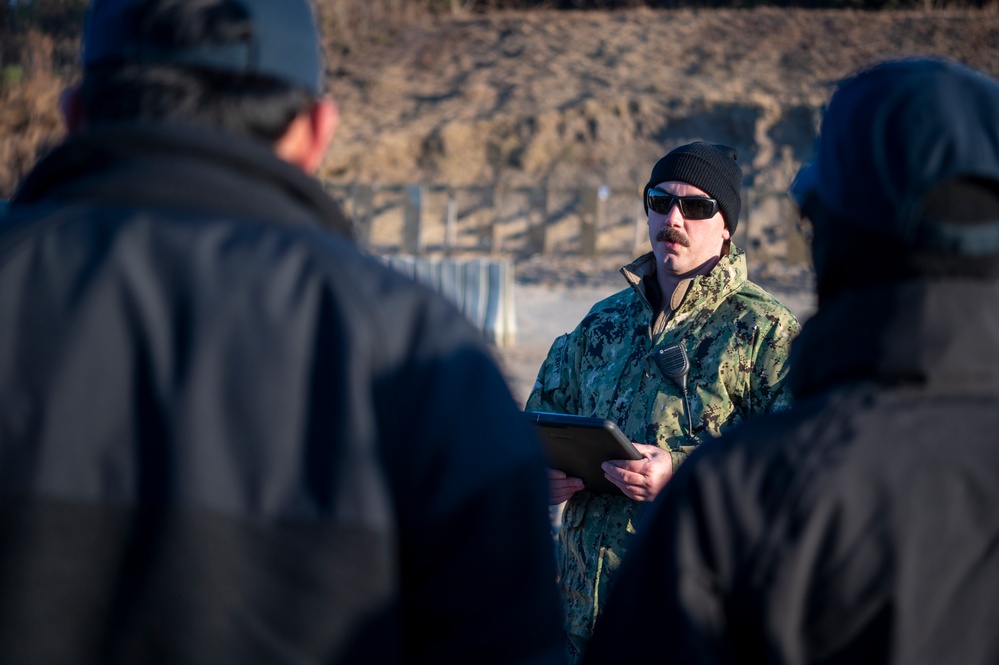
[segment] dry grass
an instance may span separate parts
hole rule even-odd
[[[802,113],[816,106],[828,81],[872,57],[922,50],[948,54],[999,75],[999,16],[994,9],[977,12],[836,12],[795,9],[713,10],[540,11],[472,13],[517,4],[514,0],[316,0],[330,66],[330,86],[344,113],[344,123],[323,174],[338,181],[470,183],[603,182],[634,184],[661,148],[668,118],[694,117],[701,106],[732,107],[726,117],[706,109],[713,133],[726,121],[733,136],[742,137],[753,118],[740,116],[736,104],[745,104],[748,114]],[[58,92],[78,75],[75,64],[84,0],[33,0],[13,10],[7,1],[0,4],[0,198],[7,198],[39,155],[64,135],[57,111]],[[581,2],[590,6],[623,6],[614,2]],[[771,157],[763,152],[752,157],[762,163]],[[675,5],[691,6],[695,0],[678,0]],[[572,5],[553,1],[533,5]]]
[[[8,198],[13,192],[16,185],[42,152],[59,140],[64,133],[58,110],[58,97],[68,81],[53,70],[54,38],[34,28],[21,37],[20,62],[4,66],[0,72],[0,135],[3,139],[0,143],[0,198]]]

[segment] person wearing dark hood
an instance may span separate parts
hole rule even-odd
[[[999,661],[999,635],[994,624],[999,605],[999,183],[999,81],[961,63],[933,56],[883,61],[844,80],[835,90],[823,119],[814,161],[800,172],[791,189],[812,229],[819,307],[793,344],[790,379],[795,403],[790,411],[753,420],[695,451],[667,485],[636,536],[586,654],[585,663],[633,662],[831,664],[893,663],[982,665]]]
[[[313,176],[337,125],[337,107],[323,93],[319,35],[308,0],[94,0],[84,30],[82,83],[62,98],[70,136],[27,175],[0,221],[0,663],[285,663],[394,662],[559,663],[563,656],[561,620],[547,510],[544,455],[476,328],[443,298],[384,266],[353,244],[349,221]]]

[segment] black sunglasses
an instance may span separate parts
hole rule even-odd
[[[688,219],[699,220],[708,219],[714,216],[719,210],[717,199],[697,196],[679,196],[654,188],[649,188],[647,196],[647,204],[649,209],[659,214],[668,215],[674,204],[679,204],[681,214]]]

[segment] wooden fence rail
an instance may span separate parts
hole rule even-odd
[[[622,193],[614,195],[616,207],[609,208],[610,188],[555,189],[550,187],[508,188],[485,186],[460,187],[416,184],[394,185],[341,184],[327,183],[327,188],[344,206],[354,221],[356,234],[363,244],[381,251],[417,255],[430,251],[456,252],[544,254],[567,249],[585,256],[594,256],[603,251],[629,251],[635,244],[634,227],[642,208],[630,193],[631,205],[624,204]]]
[[[646,216],[641,202],[640,189],[607,186],[562,188],[540,185],[535,187],[459,186],[424,184],[381,185],[326,182],[325,187],[343,205],[354,221],[356,235],[363,246],[378,254],[510,256],[549,255],[558,252],[590,257],[608,253],[633,253],[647,248]],[[734,241],[742,247],[750,249],[762,260],[777,259],[795,263],[805,260],[804,244],[797,229],[794,207],[786,193],[748,190],[743,191],[743,212]]]

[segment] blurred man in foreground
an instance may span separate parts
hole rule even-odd
[[[799,174],[792,191],[814,229],[813,254],[818,286],[818,311],[795,341],[790,380],[796,403],[790,412],[758,419],[695,452],[673,478],[640,529],[587,653],[587,663],[648,662],[667,652],[674,663],[982,664],[999,662],[999,637],[994,624],[999,602],[999,192],[999,82],[953,61],[918,58],[884,62],[843,82],[832,97],[822,125],[815,162]]]
[[[542,454],[477,332],[450,304],[360,253],[338,206],[312,177],[337,126],[337,109],[321,92],[322,65],[316,26],[307,0],[96,0],[90,7],[84,38],[82,85],[63,97],[70,138],[26,176],[0,227],[0,663],[560,662],[562,646]]]

